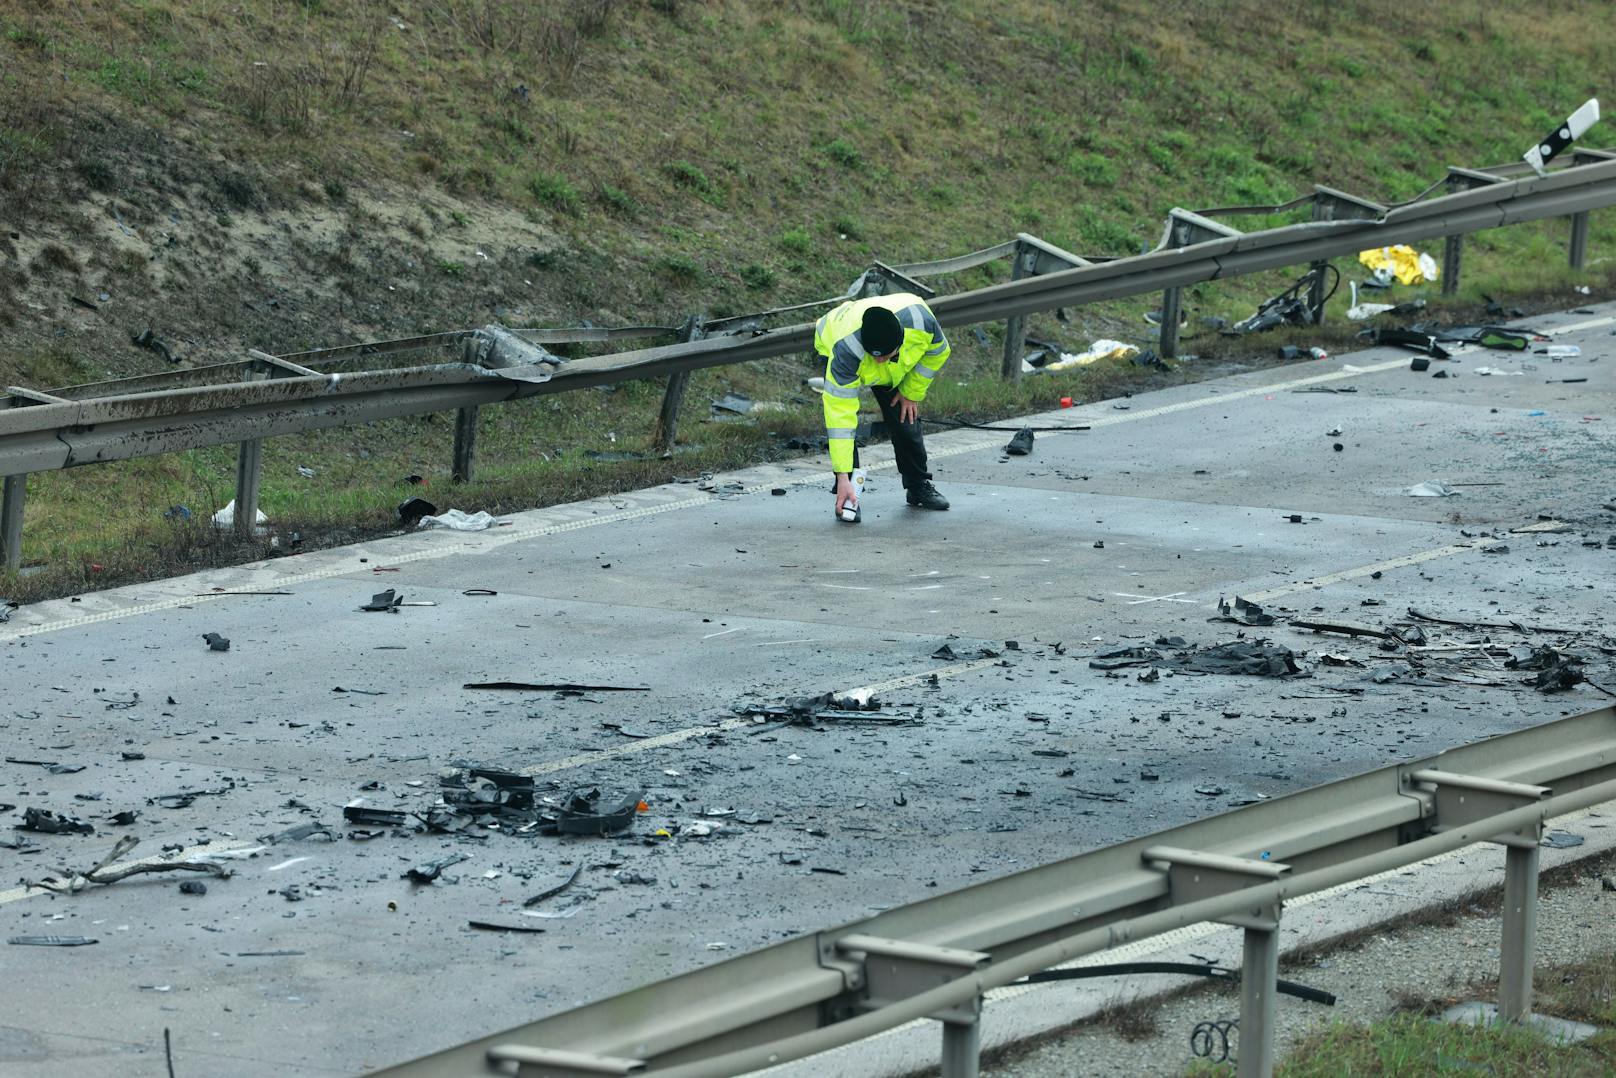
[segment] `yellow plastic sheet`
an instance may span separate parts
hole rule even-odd
[[[1359,256],[1360,263],[1372,271],[1386,269],[1399,284],[1411,285],[1437,280],[1439,272],[1436,262],[1429,254],[1420,253],[1405,244],[1362,251]]]

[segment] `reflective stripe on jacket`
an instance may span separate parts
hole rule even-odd
[[[817,352],[826,358],[826,388],[823,392],[824,412],[832,471],[851,473],[861,385],[895,386],[903,397],[918,403],[924,400],[932,380],[949,357],[950,347],[933,312],[920,297],[908,292],[845,302],[822,317],[816,325],[814,345]],[[887,362],[876,362],[863,346],[859,336],[864,312],[872,306],[886,307],[896,315],[904,333],[897,357]]]

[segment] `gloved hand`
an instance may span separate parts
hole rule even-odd
[[[850,475],[843,473],[838,473],[836,477],[834,514],[839,517],[844,506],[856,501],[857,492]]]

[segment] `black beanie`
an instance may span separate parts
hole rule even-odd
[[[872,355],[885,355],[899,348],[903,340],[902,328],[896,315],[885,307],[872,305],[864,311],[861,328],[861,342],[866,352]]]

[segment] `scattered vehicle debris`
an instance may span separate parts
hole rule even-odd
[[[576,882],[583,870],[584,862],[580,861],[571,874],[561,883],[535,895],[524,901],[524,907],[531,908],[548,899],[560,894]]]
[[[473,929],[506,933],[542,934],[547,931],[542,927],[536,926],[505,924],[475,920],[469,920],[467,926]]]
[[[1030,454],[1034,443],[1034,434],[1031,428],[1024,428],[1014,434],[1004,450],[1006,454],[1013,456],[1024,456]]]
[[[277,844],[283,842],[298,841],[310,838],[317,835],[322,835],[329,841],[334,840],[335,834],[333,829],[319,822],[309,822],[295,826],[273,835],[261,836],[259,841],[271,844]]]
[[[25,935],[9,937],[8,943],[12,945],[61,947],[74,947],[99,943],[98,939],[82,936],[52,935]]]
[[[752,411],[754,407],[754,401],[746,396],[732,392],[728,392],[721,398],[711,402],[712,411],[715,418],[721,415],[744,415]]]
[[[1208,620],[1229,622],[1256,627],[1275,625],[1276,619],[1273,615],[1267,614],[1261,606],[1237,596],[1232,596],[1232,602],[1226,601],[1220,595],[1219,604],[1219,616]]]
[[[1225,335],[1239,335],[1264,331],[1282,325],[1316,325],[1322,320],[1323,306],[1339,287],[1340,273],[1328,263],[1321,263],[1318,267],[1305,273],[1283,291],[1260,304],[1254,314],[1221,332]],[[1320,288],[1320,304],[1316,307],[1310,304],[1316,282],[1321,285],[1326,275],[1332,278],[1327,292]]]
[[[559,812],[546,818],[553,826],[553,830],[561,834],[606,835],[627,829],[633,822],[643,800],[643,791],[602,793],[597,787],[586,792],[574,792],[567,797]]]
[[[1277,677],[1308,676],[1295,662],[1296,656],[1291,650],[1262,640],[1250,641],[1239,641],[1217,645],[1188,654],[1175,664],[1177,669],[1188,672],[1215,674],[1232,674]]]
[[[407,821],[407,815],[404,811],[379,809],[356,805],[347,805],[343,809],[344,818],[347,822],[364,825],[391,827],[403,827]]]
[[[24,812],[24,822],[16,826],[21,830],[49,834],[94,834],[93,826],[75,818],[36,808],[26,808]]]
[[[509,681],[463,683],[463,689],[548,692],[646,692],[651,691],[650,687],[636,686],[601,685],[573,683],[536,683]]]
[[[1516,621],[1498,622],[1484,622],[1447,619],[1424,613],[1417,609],[1410,607],[1407,612],[1409,617],[1419,621],[1445,625],[1472,630],[1494,629],[1499,630],[1512,630],[1523,634],[1538,633],[1573,633],[1577,630],[1542,626],[1528,626]]]
[[[1287,623],[1294,628],[1306,629],[1322,633],[1335,633],[1355,637],[1364,636],[1385,639],[1392,639],[1392,634],[1384,630],[1347,622],[1329,622],[1297,618],[1292,617]]]
[[[811,725],[824,721],[844,721],[906,725],[918,724],[920,720],[914,716],[881,714],[882,704],[876,697],[863,698],[827,692],[819,695],[794,698],[775,705],[745,705],[737,709],[737,713],[753,717],[763,724],[772,722],[802,725]]]
[[[390,588],[382,592],[374,594],[369,602],[358,607],[361,611],[374,612],[389,612],[396,613],[402,602],[403,595]]]
[[[204,640],[211,651],[220,652],[227,652],[230,648],[230,640],[215,632],[210,632],[202,635]]]
[[[172,364],[180,362],[180,358],[175,355],[166,342],[156,336],[152,328],[148,327],[140,332],[131,335],[131,343],[137,347],[155,352],[162,356],[166,361]]]
[[[78,893],[91,884],[110,884],[135,875],[172,872],[194,872],[227,879],[232,873],[221,865],[204,861],[142,861],[113,868],[109,866],[138,845],[140,840],[134,836],[124,836],[115,845],[109,854],[91,869],[81,873],[70,873],[65,877],[48,877],[28,883],[28,887],[35,887],[58,893]]]
[[[1567,691],[1585,680],[1581,667],[1583,660],[1562,653],[1551,647],[1540,646],[1532,648],[1527,654],[1515,656],[1505,661],[1506,668],[1517,670],[1538,671],[1537,677],[1523,682],[1543,692]]]
[[[1438,342],[1431,334],[1405,329],[1386,327],[1372,327],[1359,334],[1375,345],[1405,347],[1437,359],[1451,359],[1451,353]]]

